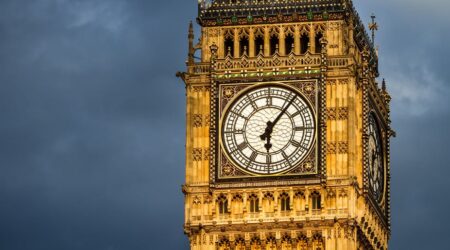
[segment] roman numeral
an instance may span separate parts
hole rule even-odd
[[[301,112],[302,114],[304,110],[309,109],[307,108],[309,107],[305,106],[303,107],[299,110],[293,114],[292,113],[292,117],[294,117],[301,114]]]
[[[300,127],[295,127],[294,130],[297,131],[303,131],[312,129],[314,128],[310,127],[298,126]]]
[[[266,157],[266,161],[270,166],[271,162],[271,155],[267,155]]]
[[[304,131],[305,129],[305,127],[303,126],[299,127],[295,127],[295,131]]]
[[[230,131],[225,131],[225,134],[242,134],[245,132],[242,130],[234,130]]]
[[[240,144],[237,146],[237,149],[241,151],[248,147],[248,144],[244,142]]]
[[[231,113],[235,114],[235,115],[240,117],[246,120],[248,120],[248,118],[244,116],[243,115],[236,112],[235,111],[231,111]]]
[[[291,166],[291,164],[289,158],[285,152],[283,150],[282,153],[283,158],[287,161],[290,166]]]
[[[256,104],[253,99],[251,99],[247,94],[247,98],[251,105],[256,111],[258,108]]]
[[[255,161],[258,154],[254,151],[253,151],[250,157],[251,162],[252,161]]]
[[[307,148],[304,147],[301,143],[294,140],[292,140],[290,141],[292,145],[298,148],[300,147],[301,148],[306,150]]]

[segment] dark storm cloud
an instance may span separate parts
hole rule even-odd
[[[182,232],[183,214],[183,199],[180,189],[184,176],[184,86],[173,74],[184,67],[187,41],[186,32],[188,21],[195,19],[197,1],[118,1],[86,1],[50,0],[32,1],[2,0],[0,7],[0,249],[187,249],[187,242]],[[446,178],[450,173],[446,166],[450,136],[448,132],[450,102],[448,98],[450,74],[444,65],[449,54],[444,41],[449,40],[448,16],[443,12],[449,4],[442,0],[428,2],[399,0],[368,3],[357,1],[363,17],[368,17],[371,11],[376,12],[381,27],[377,39],[380,46],[380,60],[382,76],[387,78],[393,98],[393,124],[399,135],[392,144],[392,178],[393,228],[392,249],[444,248],[444,227],[450,220],[445,214],[449,201],[439,195],[450,192]],[[434,239],[425,245],[421,239]]]
[[[184,87],[173,75],[178,70],[183,69],[186,51],[186,32],[188,23],[195,15],[195,2],[166,1],[162,3],[150,1],[1,1],[0,6],[0,113],[0,222],[0,249],[186,249],[186,240],[182,233],[183,203],[180,186],[183,182],[184,112]]]

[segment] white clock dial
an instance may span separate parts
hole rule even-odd
[[[257,174],[276,174],[286,171],[300,163],[307,155],[314,143],[315,137],[315,128],[314,113],[310,106],[300,94],[285,86],[265,86],[254,88],[238,97],[227,110],[223,119],[222,130],[222,143],[227,154],[241,169]]]
[[[368,145],[369,167],[368,171],[369,177],[369,185],[375,199],[379,202],[382,200],[382,196],[384,188],[384,163],[381,139],[380,133],[380,129],[377,122],[374,114],[371,113],[369,123],[369,147]]]

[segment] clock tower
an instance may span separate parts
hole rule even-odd
[[[351,0],[198,0],[198,22],[202,29],[198,43],[194,43],[193,24],[189,28],[189,49],[186,72],[176,74],[186,83],[187,108],[186,113],[186,181],[182,189],[185,196],[185,215],[184,230],[190,241],[190,248],[196,250],[230,249],[249,250],[279,249],[284,250],[346,250],[387,249],[390,236],[390,139],[394,134],[390,126],[390,99],[384,79],[379,84],[378,59],[373,37],[369,37]],[[373,31],[378,29],[374,20],[369,27]]]

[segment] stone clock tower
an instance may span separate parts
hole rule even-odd
[[[189,53],[186,72],[177,73],[186,83],[187,108],[186,153],[186,181],[183,187],[185,198],[185,219],[184,230],[190,241],[190,248],[195,250],[236,249],[242,250],[287,249],[318,250],[387,249],[390,235],[390,174],[389,142],[394,133],[390,127],[389,108],[390,98],[383,79],[380,88],[377,52],[350,0],[199,0],[197,21],[201,28],[201,36],[198,43],[194,44],[193,25],[189,30]],[[374,31],[377,25],[373,22],[370,27]]]

